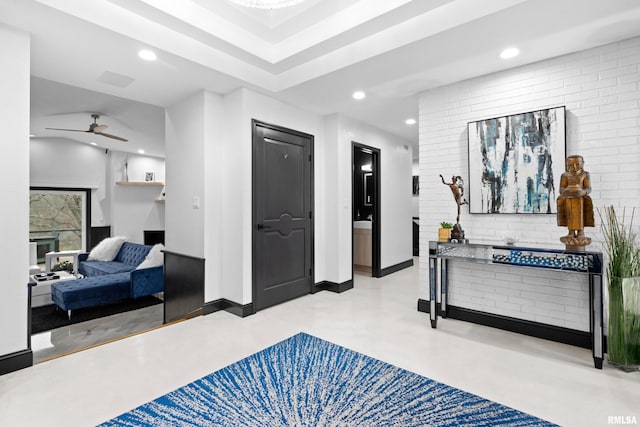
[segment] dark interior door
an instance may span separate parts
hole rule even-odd
[[[312,160],[313,136],[259,122],[253,120],[253,217],[254,221],[253,242],[253,300],[255,309],[259,310],[312,292],[313,276],[313,263]]]

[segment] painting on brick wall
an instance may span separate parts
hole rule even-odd
[[[559,179],[564,170],[565,154],[565,107],[553,108],[483,120],[468,123],[469,175],[469,200],[471,213],[539,214],[556,214],[556,201]]]

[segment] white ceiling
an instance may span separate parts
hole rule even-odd
[[[244,86],[318,114],[342,113],[398,135],[417,145],[418,126],[406,126],[404,119],[417,116],[417,93],[431,88],[640,35],[640,0],[309,0],[294,7],[264,11],[237,6],[223,0],[0,0],[0,21],[32,34],[32,133],[41,136],[72,138],[87,143],[94,140],[104,147],[132,151],[142,148],[150,155],[163,156],[164,108],[202,89],[224,94]],[[45,127],[88,129],[93,111],[103,114],[99,122],[110,126],[106,132],[127,137],[131,141],[123,143],[82,133],[46,131]],[[521,56],[507,61],[497,58],[502,48],[515,45],[521,49]],[[140,60],[136,54],[141,47],[155,50],[159,59],[153,63]],[[369,95],[363,101],[354,101],[350,94],[358,88]]]

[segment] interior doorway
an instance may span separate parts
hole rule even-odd
[[[28,305],[29,315],[29,346],[32,351],[34,364],[63,356],[133,334],[159,327],[163,324],[163,299],[150,296],[130,301],[126,300],[106,305],[77,310],[72,319],[68,319],[65,313],[56,309],[51,299],[51,285],[60,280],[72,280],[77,273],[74,267],[74,252],[88,252],[102,239],[94,238],[96,234],[91,226],[91,188],[30,187],[30,198],[29,239],[34,251],[30,255],[30,274],[51,274],[59,277],[50,280],[34,281]],[[108,236],[111,227],[106,227]]]
[[[380,258],[381,247],[380,242],[380,176],[380,149],[364,145],[356,142],[352,142],[352,238],[353,270],[357,272],[375,277],[381,277]]]

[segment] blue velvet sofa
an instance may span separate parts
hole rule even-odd
[[[163,266],[135,270],[137,266],[144,261],[152,246],[126,242],[125,241],[113,261],[87,261],[88,253],[80,253],[78,259],[79,264],[78,271],[86,277],[79,279],[59,282],[52,285],[52,300],[59,308],[67,312],[70,318],[72,310],[155,294],[163,291]]]

